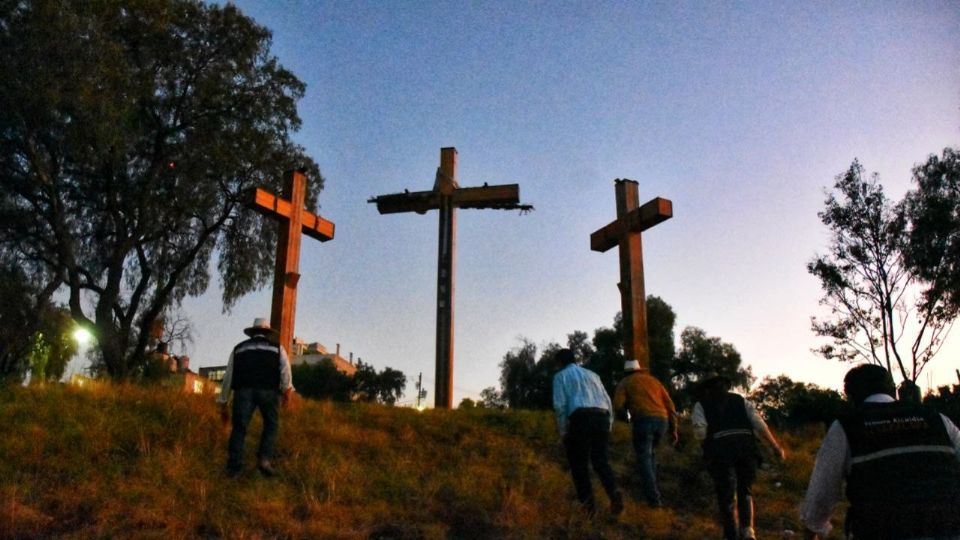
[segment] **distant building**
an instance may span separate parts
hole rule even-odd
[[[325,347],[321,344],[316,342],[308,344],[303,339],[294,339],[291,361],[292,366],[301,364],[312,365],[318,364],[324,360],[330,360],[336,369],[351,377],[356,373],[357,369],[353,362],[352,353],[349,360],[340,356],[340,345],[337,344],[335,353],[329,353]]]
[[[199,368],[199,372],[200,376],[208,380],[219,383],[222,381],[226,371],[226,366],[214,366],[210,367],[203,367]]]

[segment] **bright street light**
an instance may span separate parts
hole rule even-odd
[[[73,337],[80,346],[85,345],[89,342],[92,337],[91,333],[87,329],[83,327],[78,327],[73,333]]]

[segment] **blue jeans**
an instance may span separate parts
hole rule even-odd
[[[242,465],[245,440],[248,425],[255,410],[259,408],[263,423],[263,428],[257,454],[258,460],[268,460],[272,458],[278,434],[279,420],[279,394],[278,390],[248,389],[234,390],[232,409],[232,429],[228,446],[228,469],[240,469]]]
[[[640,416],[632,419],[632,428],[633,442],[638,464],[639,471],[643,486],[644,495],[648,503],[659,505],[662,501],[656,478],[656,449],[668,428],[668,422],[666,418],[656,417]]]

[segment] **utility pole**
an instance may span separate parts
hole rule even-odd
[[[422,385],[422,372],[420,372],[418,376],[418,381],[416,385],[417,391],[417,401],[416,408],[419,410],[421,407]]]

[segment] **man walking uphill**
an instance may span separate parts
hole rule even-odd
[[[713,481],[725,540],[755,540],[752,486],[755,480],[760,454],[756,443],[757,435],[762,436],[781,461],[785,459],[786,454],[752,404],[737,393],[730,392],[731,380],[714,372],[704,376],[700,386],[701,400],[695,404],[691,417],[695,437],[701,440],[705,465]]]
[[[669,430],[672,444],[676,445],[678,441],[678,426],[676,409],[667,391],[659,380],[649,374],[649,370],[640,366],[638,360],[627,360],[624,365],[624,377],[616,387],[613,403],[615,412],[620,415],[629,410],[634,446],[645,497],[650,507],[658,507],[662,505],[661,495],[657,485],[656,470],[656,449],[661,439]]]
[[[252,327],[243,330],[250,338],[238,344],[232,351],[222,383],[222,389],[218,399],[223,417],[227,417],[227,404],[232,390],[233,395],[232,418],[232,431],[229,439],[227,473],[232,478],[241,472],[246,431],[255,409],[259,409],[263,422],[263,429],[257,454],[259,471],[265,476],[272,476],[276,474],[271,462],[278,434],[279,422],[279,404],[287,402],[293,390],[290,366],[286,351],[276,343],[276,333],[265,319],[256,318]]]
[[[830,518],[841,497],[841,485],[846,479],[846,494],[850,504],[846,519],[847,537],[856,540],[960,540],[960,470],[960,431],[949,419],[930,408],[908,400],[899,402],[894,399],[894,384],[887,370],[877,365],[865,364],[851,369],[844,378],[844,392],[855,408],[831,425],[818,452],[801,512],[806,539],[826,538],[831,527]]]
[[[611,401],[597,374],[576,365],[574,353],[569,349],[561,349],[553,357],[559,368],[553,379],[553,405],[562,442],[565,449],[578,499],[590,515],[596,514],[596,506],[590,478],[589,467],[591,462],[611,502],[611,512],[616,515],[623,511],[623,498],[617,487],[614,474],[608,462],[608,449],[609,433],[613,423],[613,413]]]

